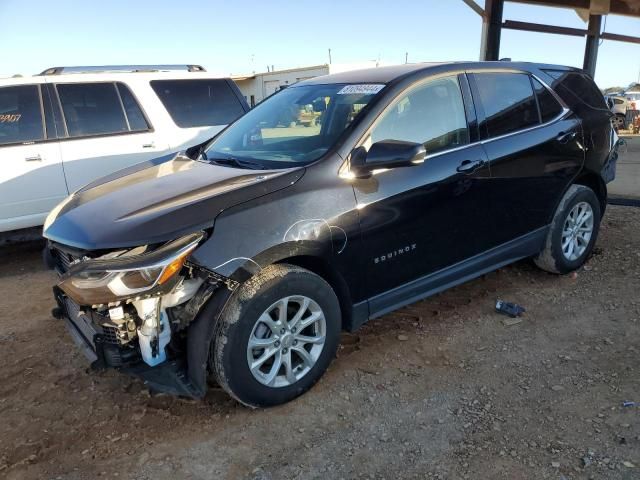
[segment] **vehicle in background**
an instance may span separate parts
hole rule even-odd
[[[606,95],[605,98],[610,108],[614,115],[611,120],[614,127],[618,130],[626,128],[626,118],[627,110],[629,107],[629,101],[623,96]]]
[[[628,101],[629,103],[629,109],[634,110],[640,110],[640,91],[636,90],[625,91],[624,95]]]
[[[607,183],[614,179],[619,139],[610,122],[611,112],[591,77],[570,67],[506,62],[410,64],[330,75],[299,82],[264,100],[207,144],[160,165],[132,167],[118,178],[101,179],[70,196],[51,213],[44,226],[47,263],[61,275],[54,289],[57,306],[53,315],[64,320],[96,368],[113,367],[141,377],[154,389],[195,397],[203,397],[211,378],[242,403],[255,407],[280,404],[301,395],[321,377],[337,352],[341,329],[353,330],[372,319],[523,258],[532,257],[540,268],[560,275],[579,269],[592,253],[607,200]]]
[[[183,67],[163,65],[159,66],[58,67],[48,69],[36,76],[4,79],[0,80],[0,158],[2,165],[0,172],[0,232],[42,225],[49,211],[67,196],[93,180],[138,163],[158,158],[210,139],[249,109],[233,81],[207,73],[202,67],[192,65]]]

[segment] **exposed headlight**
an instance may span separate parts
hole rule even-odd
[[[194,233],[168,243],[149,253],[136,254],[136,249],[114,258],[102,257],[81,262],[72,266],[62,278],[58,285],[68,296],[81,305],[89,305],[106,304],[133,297],[158,289],[169,288],[177,274],[181,269],[188,255],[195,249],[202,238],[203,233]]]

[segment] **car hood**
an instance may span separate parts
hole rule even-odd
[[[302,177],[305,169],[300,167],[280,170],[249,170],[211,164],[176,155],[168,160],[146,162],[95,181],[70,196],[53,210],[46,222],[43,235],[50,240],[76,248],[91,250],[127,247],[163,242],[197,230],[211,227],[218,214],[227,208],[289,186]]]

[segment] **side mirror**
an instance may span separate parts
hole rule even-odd
[[[426,156],[426,151],[423,144],[394,140],[385,140],[374,143],[367,152],[363,146],[357,148],[352,151],[350,159],[350,170],[356,177],[363,178],[370,176],[373,170],[415,166],[423,163]]]

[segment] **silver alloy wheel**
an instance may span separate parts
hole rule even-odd
[[[319,358],[325,344],[326,332],[326,321],[324,313],[318,304],[307,296],[295,295],[283,298],[275,302],[262,313],[255,323],[250,335],[247,348],[247,359],[250,370],[256,380],[267,386],[276,388],[289,386],[297,382],[311,370]]]
[[[593,233],[594,223],[594,215],[593,210],[590,204],[586,202],[580,202],[573,207],[565,220],[562,233],[562,252],[566,259],[570,261],[575,261],[583,255],[588,245]]]

